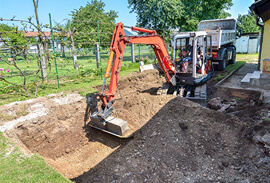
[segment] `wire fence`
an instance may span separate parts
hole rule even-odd
[[[77,56],[77,61],[78,69],[74,69],[73,58],[73,54],[72,50],[69,45],[62,48],[56,48],[54,55],[52,48],[49,48],[50,53],[48,65],[49,73],[46,79],[49,80],[54,80],[58,78],[56,77],[62,78],[69,77],[86,76],[95,78],[94,76],[102,75],[106,68],[110,52],[110,47],[101,47],[100,52],[100,60],[96,60],[97,53],[95,47],[85,48],[76,48],[75,53]],[[135,63],[132,62],[132,46],[130,45],[125,48],[122,66],[124,68],[136,63],[141,59],[150,63],[155,61],[155,56],[151,46],[143,45],[134,45],[134,51]],[[30,73],[36,70],[40,67],[39,60],[38,49],[32,46],[32,48],[21,54],[16,56],[16,63],[18,67],[26,73]],[[12,52],[8,49],[2,49],[0,56],[4,60],[0,60],[0,69],[4,69],[1,74],[3,77],[7,77],[10,81],[15,83],[19,83],[23,82],[23,78],[20,77],[17,69],[12,65],[8,65],[6,62],[12,63],[14,60],[14,56]],[[29,75],[27,78],[27,83],[32,83],[34,80],[34,76]],[[54,57],[56,57],[58,71],[58,75],[55,69],[56,65],[53,61]],[[0,88],[5,87],[3,82],[0,82]],[[39,76],[41,80],[41,72]]]

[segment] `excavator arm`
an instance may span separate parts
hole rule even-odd
[[[169,82],[173,85],[175,85],[175,80],[174,76],[176,71],[172,63],[173,63],[170,57],[163,40],[156,32],[155,30],[151,30],[135,27],[131,27],[132,30],[147,33],[150,35],[136,36],[125,36],[124,25],[121,23],[117,23],[114,31],[110,48],[110,55],[105,74],[105,77],[103,85],[102,90],[99,94],[102,104],[101,108],[97,115],[101,118],[105,119],[112,113],[113,109],[113,104],[115,95],[117,88],[118,79],[120,72],[122,62],[126,44],[132,43],[139,44],[144,44],[151,45],[154,51],[159,64],[161,68],[165,74],[167,82]],[[104,88],[106,81],[111,76],[109,91],[104,93]]]
[[[117,23],[114,31],[110,48],[110,54],[109,59],[105,73],[105,76],[103,85],[102,90],[99,94],[101,101],[101,107],[99,111],[92,114],[91,119],[90,126],[119,137],[124,138],[130,137],[132,134],[128,126],[127,122],[121,119],[114,117],[111,115],[114,109],[113,105],[117,87],[122,62],[126,44],[132,43],[139,44],[144,44],[151,45],[154,51],[159,64],[164,73],[166,77],[167,82],[173,84],[171,85],[176,85],[175,77],[176,71],[172,63],[173,63],[170,57],[163,40],[156,32],[155,30],[149,30],[141,28],[135,27],[131,27],[132,30],[141,32],[148,33],[148,35],[138,36],[125,36],[124,25],[121,23]],[[109,91],[107,92],[104,91],[106,81],[110,76],[110,82]]]

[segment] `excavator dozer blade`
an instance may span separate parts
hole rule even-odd
[[[133,134],[129,128],[128,123],[125,121],[119,118],[114,117],[110,115],[105,119],[101,119],[98,115],[97,117],[97,113],[93,113],[91,116],[90,126],[97,129],[115,136],[122,138],[127,138],[132,137]]]

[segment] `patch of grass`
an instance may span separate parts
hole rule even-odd
[[[266,122],[270,122],[270,118],[265,118],[264,121]]]
[[[257,63],[258,61],[258,53],[253,53],[255,54],[236,54],[236,60],[239,61],[244,61],[248,63]]]
[[[237,98],[236,96],[235,100],[239,101],[243,100],[241,98]]]
[[[258,53],[254,53],[256,54],[236,54],[236,60],[238,60],[234,63],[236,64],[231,64],[227,65],[226,69],[215,77],[213,80],[217,82],[221,80],[231,73],[233,71],[238,68],[245,63],[252,63],[256,64],[258,61]]]
[[[227,65],[226,69],[224,71],[217,75],[216,76],[214,79],[215,82],[216,80],[216,82],[221,80],[226,77],[232,72],[243,65],[244,63],[245,65],[245,61],[236,61],[238,62],[234,62],[236,63],[234,64]]]
[[[16,146],[3,136],[3,135],[0,131],[0,182],[71,182],[65,178],[59,173],[48,165],[43,158],[36,154],[31,156],[27,156],[22,153]]]

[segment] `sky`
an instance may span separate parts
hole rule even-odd
[[[86,6],[87,0],[43,0],[39,0],[39,9],[38,7],[40,21],[44,24],[49,24],[49,13],[51,13],[52,19],[54,25],[54,21],[58,23],[62,21],[63,19],[67,18],[71,18],[70,14],[74,9],[78,9],[82,6]],[[0,18],[12,19],[15,14],[15,19],[26,20],[30,16],[34,16],[34,8],[32,0],[0,0]],[[127,26],[131,26],[136,25],[136,13],[130,13],[131,8],[128,8],[128,0],[102,0],[106,4],[105,11],[114,10],[118,13],[118,17],[115,22],[123,22]],[[238,14],[247,14],[249,7],[255,0],[233,0],[233,4],[234,4],[228,12],[232,15],[232,17],[237,19]],[[7,22],[0,22],[1,23],[9,23]],[[91,2],[91,0],[87,1]]]

